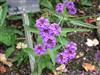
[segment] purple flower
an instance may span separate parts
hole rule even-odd
[[[66,49],[64,52],[67,56],[69,60],[75,58],[76,56],[76,50],[70,50]]]
[[[49,25],[49,20],[43,17],[40,17],[40,18],[36,20],[36,26],[39,30],[40,29],[46,25]]]
[[[40,44],[36,45],[35,44],[34,51],[37,55],[43,55],[46,51],[46,50],[44,46]]]
[[[42,38],[46,38],[44,37],[49,35],[52,36],[51,33],[52,32],[54,32],[50,30],[50,26],[44,26],[44,27],[40,29],[40,35]]]
[[[69,43],[65,45],[65,51],[66,49],[71,50],[77,50],[77,46],[76,43],[72,42],[69,42]]]
[[[76,14],[76,10],[77,11],[75,7],[68,9],[68,13],[72,15]]]
[[[50,25],[51,32],[50,30],[51,34],[51,35],[55,35],[58,36],[59,35],[61,31],[61,27],[58,25],[60,24],[54,23]]]
[[[66,8],[70,9],[74,7],[75,6],[73,2],[72,1],[68,1],[66,4]]]
[[[100,61],[100,51],[97,51],[95,55],[95,57],[96,61]]]
[[[56,45],[56,40],[53,36],[47,35],[46,34],[44,39],[43,37],[43,43],[46,48],[50,48],[51,49],[55,47]]]
[[[67,58],[71,59],[75,58],[76,54],[76,48],[77,50],[76,43],[71,42],[69,43],[65,46],[64,53],[69,57]]]
[[[68,62],[68,58],[67,58],[65,53],[63,52],[61,53],[59,53],[56,58],[56,62],[59,64],[63,64]]]
[[[57,7],[55,8],[57,13],[62,13],[64,9],[64,4],[63,3],[59,3],[55,6]]]

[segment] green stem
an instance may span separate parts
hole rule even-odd
[[[58,37],[63,48],[63,43],[61,39],[60,34]],[[58,24],[60,25],[63,19],[64,18],[61,18]],[[62,25],[61,26],[62,28]]]

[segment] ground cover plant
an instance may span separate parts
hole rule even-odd
[[[99,0],[95,1],[96,0],[41,0],[39,1],[40,11],[33,13],[32,12],[19,14],[9,15],[9,7],[6,0],[0,0],[0,74],[3,75],[100,75],[100,46],[99,42],[100,38],[99,30],[100,32],[100,4]]]

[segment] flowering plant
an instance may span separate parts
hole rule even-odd
[[[39,13],[35,13],[36,15],[29,13],[28,16],[29,17],[27,21],[27,19],[24,21],[30,25],[26,27],[27,31],[33,34],[32,40],[29,42],[33,42],[32,45],[33,43],[32,49],[28,48],[28,47],[26,44],[22,43],[18,44],[16,48],[19,50],[17,55],[13,61],[13,62],[17,62],[19,67],[22,62],[23,61],[27,59],[28,55],[31,55],[33,59],[34,56],[35,58],[35,65],[31,66],[34,67],[33,75],[40,75],[43,69],[47,67],[48,68],[53,71],[54,70],[56,65],[69,64],[70,61],[73,61],[75,58],[77,54],[77,44],[74,42],[66,38],[68,33],[77,32],[84,32],[92,31],[90,30],[97,27],[92,24],[84,23],[85,22],[81,20],[85,17],[80,17],[77,15],[78,11],[78,8],[74,1],[68,0],[61,1],[57,0],[40,0],[40,4],[41,10]],[[23,31],[21,32],[16,28],[5,26],[2,25],[6,23],[5,22],[4,20],[7,13],[7,4],[3,5],[2,8],[0,7],[0,26],[1,24],[0,31],[0,42],[1,42],[7,46],[6,56],[9,57],[14,52],[16,43],[16,33],[22,37],[26,36],[24,34],[23,36]],[[11,16],[9,16],[8,15],[7,20],[14,19],[12,20],[21,19],[23,18],[20,16],[15,17]],[[99,61],[100,52],[98,51],[95,56],[97,59],[95,60]],[[80,0],[77,0],[78,4]],[[37,17],[36,18],[36,19],[33,18]],[[4,10],[2,9],[3,8],[4,8]],[[29,19],[29,23],[28,21]],[[28,35],[27,37],[29,37]],[[13,37],[13,41],[12,39]],[[23,41],[22,39],[21,41]],[[2,14],[4,15],[1,15]],[[72,27],[73,26],[75,27]],[[20,27],[19,28],[20,30]]]

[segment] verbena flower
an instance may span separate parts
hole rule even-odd
[[[62,13],[64,9],[64,4],[63,3],[59,3],[55,6],[57,7],[55,8],[57,13]]]
[[[72,59],[76,57],[76,51],[74,50],[70,50],[66,49],[64,52],[68,57],[68,59]]]
[[[68,9],[68,13],[72,15],[76,14],[76,10],[77,11],[75,7]]]
[[[71,59],[75,58],[76,54],[76,50],[77,48],[75,43],[73,42],[68,43],[65,47],[64,52],[67,56],[70,60]]]
[[[43,43],[46,48],[50,48],[51,49],[55,47],[56,45],[56,41],[55,37],[49,35],[45,35],[45,38],[43,38]]]
[[[34,51],[37,55],[43,55],[46,51],[45,47],[43,45],[39,44],[37,44],[36,46],[35,44]]]
[[[63,52],[61,53],[59,53],[56,58],[56,62],[59,64],[63,64],[67,62],[68,62],[68,58],[67,58],[65,53]]]
[[[51,32],[54,32],[50,30],[50,26],[44,26],[44,27],[40,29],[40,35],[42,38],[46,38],[44,37],[50,35],[51,37]]]
[[[49,25],[49,20],[47,18],[41,17],[40,18],[36,20],[36,26],[39,30],[40,29],[46,25]]]
[[[55,23],[54,23],[50,25],[50,28],[51,32],[50,30],[51,35],[55,35],[58,36],[60,34],[61,30],[61,28],[59,24]]]
[[[72,1],[68,1],[66,4],[66,8],[70,9],[74,7],[75,6],[73,2]]]
[[[71,50],[77,50],[77,44],[73,42],[69,42],[69,43],[65,45],[65,51],[66,49]]]
[[[100,61],[100,51],[97,51],[95,55],[95,57],[96,61]]]

